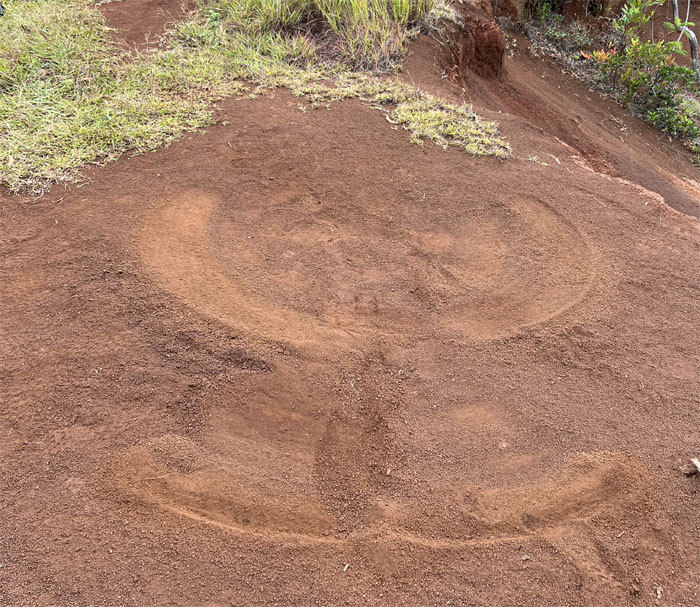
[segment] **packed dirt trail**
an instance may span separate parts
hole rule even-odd
[[[681,151],[607,102],[574,87],[556,68],[520,55],[508,60],[500,79],[454,82],[441,78],[434,44],[422,38],[407,63],[406,77],[453,97],[471,96],[478,112],[498,120],[515,153],[504,162],[409,143],[405,131],[392,129],[381,113],[354,101],[303,114],[289,92],[220,104],[218,125],[164,149],[90,170],[91,183],[81,188],[56,188],[37,201],[1,194],[0,457],[0,606],[71,606],[390,605],[394,606],[700,605],[700,484],[677,471],[700,447],[698,420],[700,400],[700,221],[692,167],[675,166]],[[557,99],[541,110],[557,120],[536,118],[537,106],[525,107],[525,90],[541,73]],[[598,119],[606,114],[628,126],[625,148],[616,148],[619,136]],[[561,129],[580,115],[580,142]]]

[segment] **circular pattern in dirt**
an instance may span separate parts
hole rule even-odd
[[[230,325],[253,331],[266,338],[287,340],[298,345],[323,342],[342,346],[371,334],[420,336],[436,330],[478,340],[506,337],[526,327],[552,319],[582,299],[591,284],[593,273],[590,247],[579,231],[544,202],[518,199],[506,204],[466,204],[458,213],[435,202],[420,207],[379,201],[373,206],[327,204],[308,193],[287,190],[261,204],[220,201],[213,196],[191,191],[158,206],[148,219],[141,239],[144,260],[164,286],[197,310]]]

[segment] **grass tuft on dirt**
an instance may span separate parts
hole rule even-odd
[[[349,98],[360,99],[386,113],[390,121],[408,130],[414,143],[428,138],[443,147],[458,146],[473,154],[506,157],[510,150],[493,123],[483,121],[467,106],[454,106],[401,82],[393,75],[381,75],[381,71],[396,70],[408,31],[434,4],[428,1],[344,2],[329,0],[282,2],[274,0],[205,0],[190,20],[179,24],[157,49],[133,54],[122,49],[112,39],[98,9],[88,0],[30,0],[7,2],[7,13],[0,22],[0,182],[14,191],[42,192],[52,183],[80,181],[80,166],[111,161],[127,151],[138,153],[167,144],[184,134],[212,123],[212,103],[230,95],[254,96],[272,88],[285,87],[314,107]],[[360,25],[372,19],[386,36],[370,29],[364,42],[357,39]],[[442,2],[436,10],[447,10]],[[400,30],[403,36],[392,38]]]
[[[398,104],[391,117],[396,122],[411,132],[411,142],[421,144],[426,139],[434,142],[445,149],[449,146],[460,146],[473,155],[486,155],[503,156],[504,149],[497,138],[497,131],[494,124],[481,121],[470,109],[464,106],[455,107],[431,96],[421,95],[408,98]]]

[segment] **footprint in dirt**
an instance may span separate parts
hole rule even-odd
[[[342,382],[350,389],[338,390],[333,410],[327,417],[323,433],[315,448],[314,473],[321,498],[326,510],[332,513],[338,523],[337,532],[349,533],[367,526],[376,515],[377,503],[395,493],[402,484],[397,477],[391,475],[391,470],[398,468],[402,458],[400,446],[396,444],[389,422],[402,407],[402,391],[398,380],[386,379],[392,376],[376,357],[367,355],[356,373],[343,378]]]

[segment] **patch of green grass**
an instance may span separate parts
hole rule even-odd
[[[5,16],[0,20],[0,181],[14,191],[22,190],[39,191],[52,182],[74,181],[76,168],[87,163],[110,161],[129,149],[138,152],[164,145],[188,131],[202,127],[210,121],[211,100],[243,90],[243,84],[230,78],[215,53],[208,49],[193,51],[175,48],[161,53],[145,54],[132,61],[110,41],[100,15],[88,2],[81,0],[28,0],[21,3],[7,3]]]
[[[332,15],[334,1],[226,0],[216,3],[204,0],[200,12],[190,21],[179,24],[160,48],[132,55],[112,42],[99,12],[89,0],[15,0],[6,3],[7,13],[0,21],[0,181],[12,190],[40,192],[52,183],[78,181],[80,165],[110,161],[127,151],[139,152],[165,145],[186,132],[202,128],[212,122],[211,103],[230,95],[257,95],[261,90],[285,87],[314,107],[353,97],[385,112],[391,121],[410,131],[412,141],[432,140],[442,146],[455,145],[475,154],[506,157],[510,151],[492,123],[483,121],[467,107],[451,105],[399,81],[395,76],[380,76],[347,61],[350,44],[340,53],[327,51],[329,43],[339,39],[332,25],[319,26],[317,11],[323,9],[325,18]],[[407,9],[406,2],[383,2],[397,23],[407,24],[424,9]],[[346,3],[336,3],[338,32],[348,32],[351,19]],[[378,1],[358,3],[361,19],[373,15]],[[364,51],[358,51],[359,64],[368,61]],[[388,65],[384,59],[373,67],[379,69]],[[381,48],[378,58],[391,56]]]
[[[426,92],[392,78],[380,79],[368,74],[351,72],[330,74],[305,72],[301,79],[299,72],[277,72],[266,81],[267,86],[282,86],[288,88],[297,96],[306,99],[312,108],[327,106],[332,102],[348,99],[359,99],[386,114],[389,123],[400,126],[411,133],[410,142],[421,144],[426,140],[432,141],[444,149],[450,146],[463,148],[472,155],[506,158],[511,150],[499,135],[495,124],[482,119],[468,106],[450,104]],[[333,84],[325,84],[332,76]]]

